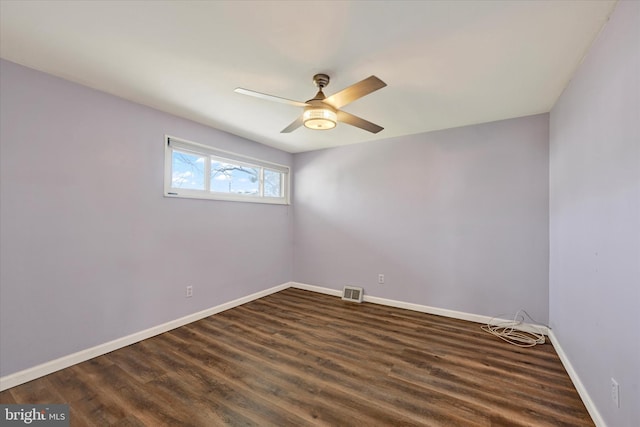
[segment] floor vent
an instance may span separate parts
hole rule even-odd
[[[362,302],[363,296],[363,288],[353,287],[346,286],[345,288],[344,286],[343,292],[342,299],[354,302],[358,302],[358,303]]]

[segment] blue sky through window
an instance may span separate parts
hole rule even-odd
[[[172,188],[178,188],[204,190],[204,170],[205,156],[174,151],[172,158]]]
[[[218,161],[212,159],[211,164],[211,172],[210,191],[250,195],[259,195],[260,190],[259,175],[259,169]]]
[[[168,160],[166,172],[170,175],[166,181],[165,194],[172,196],[241,201],[257,201],[264,203],[288,204],[288,168],[277,164],[269,165],[259,159],[247,158],[247,161],[235,158],[226,158],[225,153],[235,157],[243,157],[234,153],[222,152],[218,155],[207,151],[218,151],[208,147],[202,147],[198,144],[180,140],[172,141],[167,154]],[[188,145],[193,144],[193,149]]]

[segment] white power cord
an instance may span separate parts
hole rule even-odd
[[[543,330],[531,324],[524,324],[525,316],[534,323],[538,323],[524,310],[519,310],[514,317],[512,321],[508,321],[502,320],[497,317],[492,318],[486,325],[481,326],[482,330],[494,335],[511,344],[521,347],[532,347],[536,345],[545,343],[545,336]]]

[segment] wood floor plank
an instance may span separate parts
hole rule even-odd
[[[39,381],[35,381],[29,382],[19,387],[14,388],[10,392],[16,403],[30,403],[34,404],[59,403],[65,403],[65,400],[56,388],[52,386],[48,378],[45,377]]]
[[[13,396],[9,390],[5,390],[7,391],[0,392],[0,404],[18,404],[18,403]]]
[[[385,306],[349,303],[331,296],[290,288],[63,370],[0,393],[1,403],[70,403],[71,426],[365,426],[594,426],[551,344],[524,349],[513,346],[481,331],[479,324]]]
[[[194,344],[190,342],[182,342],[169,334],[165,334],[163,342],[156,340],[144,344],[151,346],[155,346],[157,351],[162,354],[162,360],[170,366],[182,366],[182,368],[175,370],[175,374],[186,380],[191,381],[191,386],[197,388],[205,384],[208,388],[200,391],[202,396],[206,397],[206,402],[215,413],[220,415],[225,424],[228,420],[245,425],[262,425],[265,418],[276,424],[276,420],[287,418],[287,414],[274,413],[267,419],[265,415],[273,411],[265,400],[264,396],[256,395],[251,388],[242,386],[238,379],[242,374],[242,370],[217,363],[211,368],[212,359],[199,354],[202,359],[193,358],[188,352]]]
[[[228,336],[234,341],[234,345],[230,347],[221,342],[209,343],[210,347],[219,355],[226,358],[231,363],[236,363],[240,365],[240,370],[243,374],[241,380],[247,382],[251,388],[260,387],[255,382],[267,378],[270,391],[265,389],[266,395],[277,394],[279,398],[283,397],[283,393],[287,394],[286,398],[287,406],[293,399],[296,406],[309,407],[322,403],[326,404],[327,409],[333,409],[343,407],[343,412],[347,414],[351,412],[358,413],[357,421],[372,423],[388,417],[388,413],[377,408],[370,408],[369,402],[363,402],[355,398],[352,392],[332,387],[334,378],[326,379],[324,371],[315,369],[311,370],[308,362],[299,358],[298,354],[291,356],[280,350],[275,350],[269,346],[264,346],[256,342],[245,342],[240,346],[242,358],[234,356],[234,349],[238,347],[238,337]],[[206,344],[205,336],[196,334],[189,341],[198,341],[199,337]],[[309,416],[313,419],[318,419],[317,415],[306,412],[305,416]],[[366,412],[356,411],[360,407],[370,409]],[[399,414],[394,420],[402,421],[403,416]],[[275,387],[281,382],[286,382],[280,387]],[[285,372],[282,366],[288,366]],[[276,376],[270,373],[276,371]],[[407,418],[406,422],[412,421]]]

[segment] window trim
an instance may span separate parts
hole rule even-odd
[[[191,198],[207,200],[215,200],[270,204],[290,205],[290,167],[285,165],[271,162],[221,149],[176,137],[165,135],[164,193],[164,197],[175,198]],[[264,169],[279,172],[283,175],[282,184],[282,197],[270,197],[262,195],[247,195],[231,193],[222,193],[209,190],[210,180],[210,161],[211,157],[227,161],[241,163],[245,166],[259,168],[259,184],[260,194],[264,194]],[[175,188],[171,186],[173,171],[172,155],[174,150],[207,157],[209,161],[205,162],[205,190]]]

